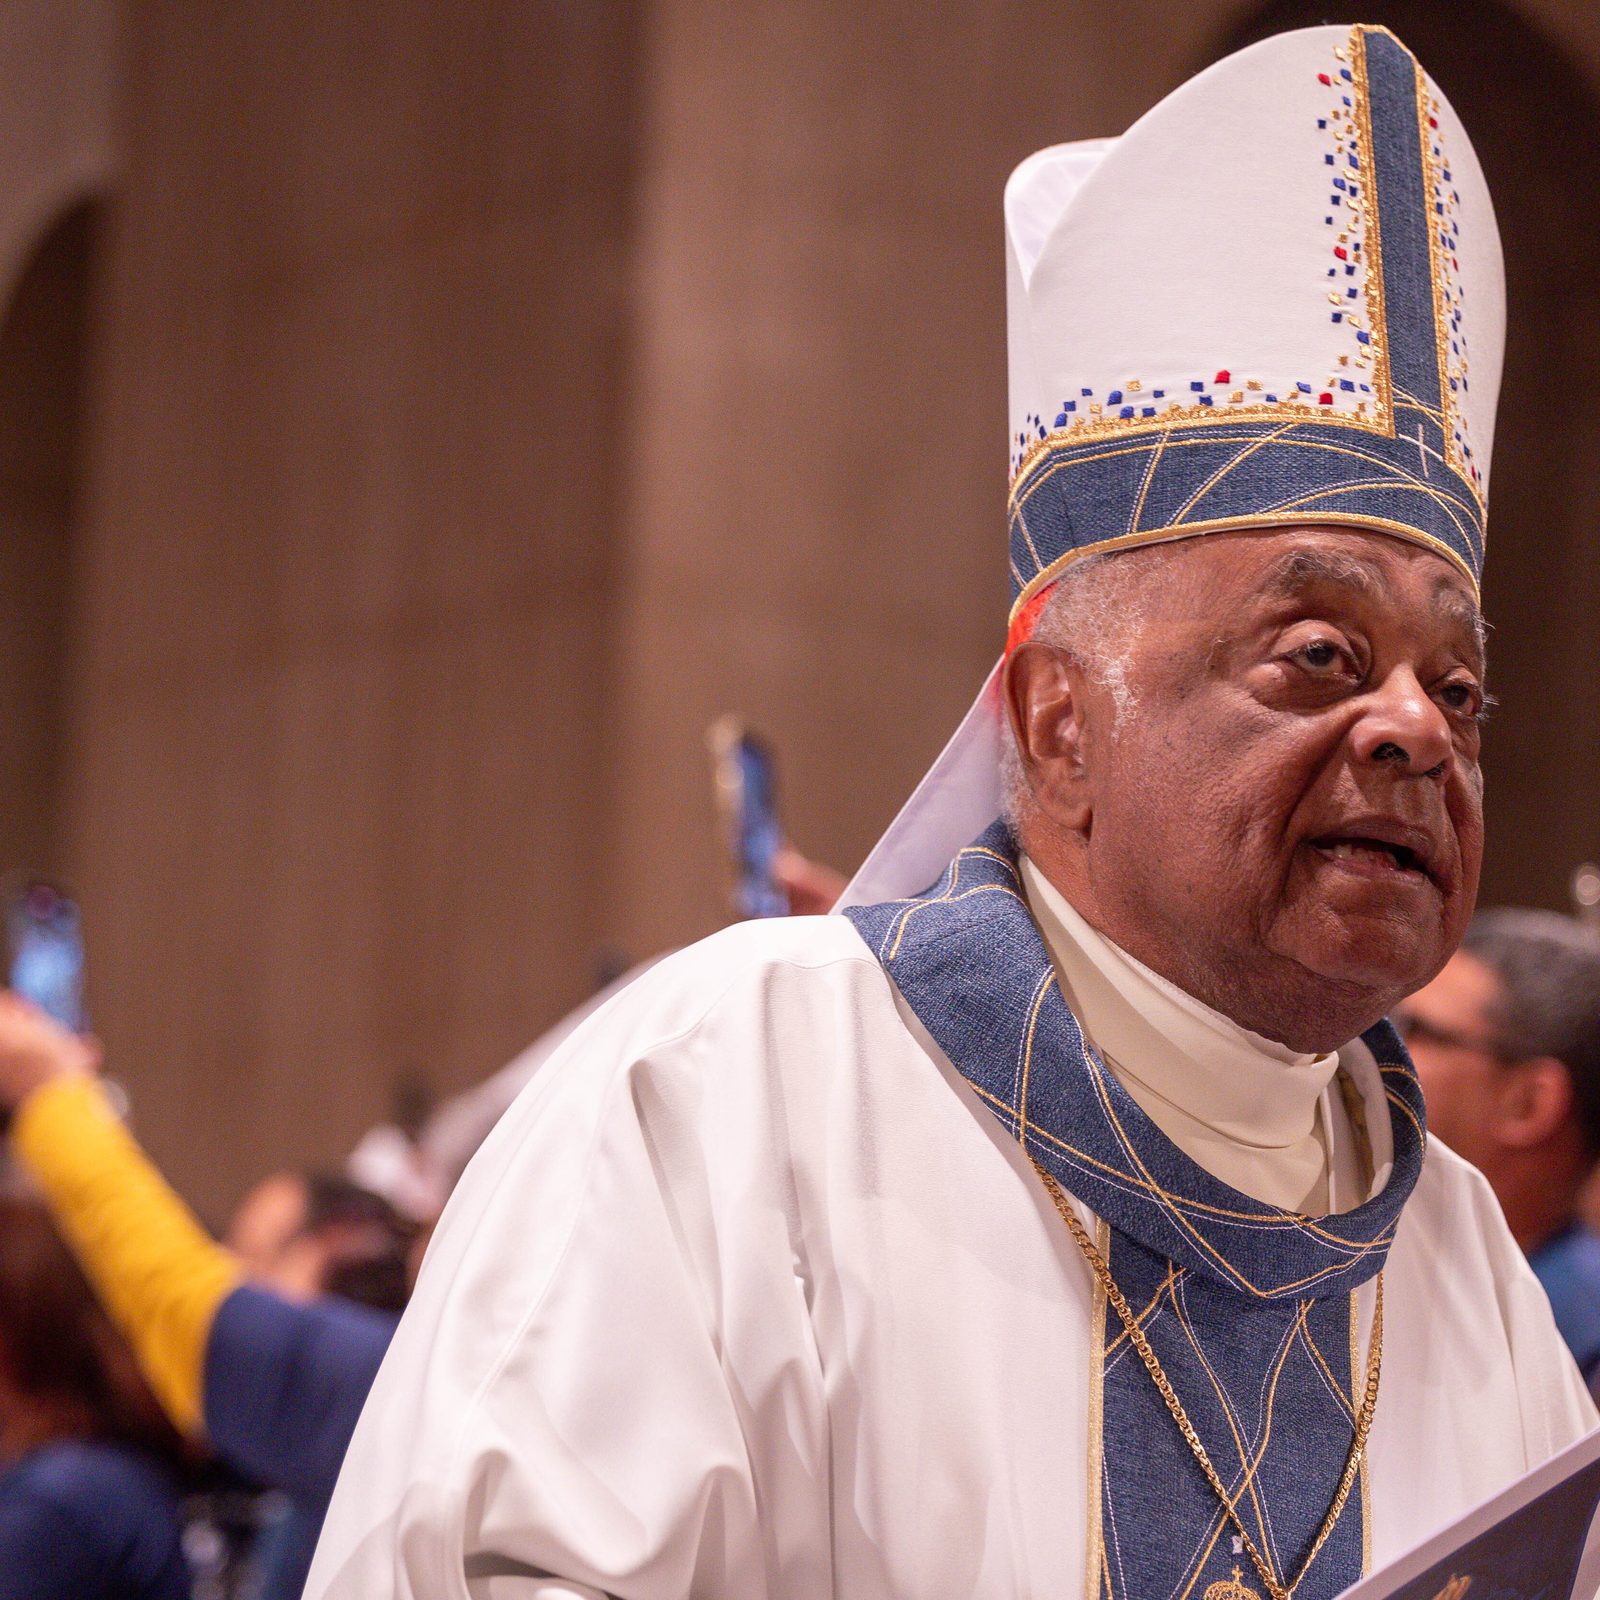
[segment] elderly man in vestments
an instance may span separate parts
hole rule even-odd
[[[1466,927],[1479,878],[1484,647],[1477,598],[1504,311],[1500,250],[1482,174],[1454,112],[1400,43],[1381,29],[1334,27],[1281,35],[1209,68],[1117,140],[1041,151],[1009,182],[1012,628],[1004,663],[834,915],[738,926],[664,961],[586,1023],[508,1112],[460,1184],[352,1445],[307,1592],[315,1598],[943,1600],[1082,1595],[1118,1600],[1324,1600],[1586,1432],[1596,1419],[1543,1298],[1478,1174],[1425,1136],[1423,1098],[1386,1010],[1441,967]]]

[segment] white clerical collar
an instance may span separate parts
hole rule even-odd
[[[1326,1092],[1340,1063],[1336,1054],[1302,1055],[1240,1026],[1143,965],[1092,927],[1024,855],[1019,863],[1029,902],[1073,1011],[1119,1080],[1163,1132],[1215,1176],[1254,1197],[1293,1209],[1327,1209],[1329,1129],[1319,1127],[1319,1106],[1327,1119]],[[1356,1198],[1342,1180],[1338,1187],[1346,1197]]]

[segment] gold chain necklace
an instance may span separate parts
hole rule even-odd
[[[1032,1161],[1055,1206],[1085,1256],[1139,1356],[1273,1600],[1290,1600],[1331,1534],[1342,1513],[1361,1466],[1378,1395],[1381,1365],[1383,1302],[1383,1274],[1378,1272],[1364,1399],[1358,1414],[1351,1449],[1334,1501],[1299,1572],[1288,1585],[1281,1583],[1240,1517],[1205,1448],[1128,1303],[1112,1277],[1109,1266],[1079,1220],[1061,1186],[1037,1160]]]

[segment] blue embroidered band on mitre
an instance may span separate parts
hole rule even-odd
[[[1458,416],[1466,383],[1460,293],[1454,277],[1450,169],[1430,120],[1426,80],[1406,47],[1383,29],[1353,29],[1343,100],[1364,138],[1363,157],[1343,156],[1327,197],[1330,230],[1349,220],[1339,208],[1358,199],[1366,217],[1363,249],[1332,244],[1323,314],[1337,324],[1350,317],[1341,298],[1361,282],[1370,323],[1351,335],[1358,365],[1269,386],[1228,371],[1198,374],[1180,387],[1064,398],[1058,415],[1027,418],[1029,432],[1014,436],[1009,518],[1013,619],[1077,558],[1178,537],[1266,526],[1335,525],[1383,531],[1421,543],[1452,560],[1478,586],[1484,559],[1485,511],[1483,481]]]
[[[1421,1091],[1397,1034],[1384,1022],[1362,1036],[1384,1076],[1394,1140],[1393,1169],[1383,1189],[1353,1211],[1313,1219],[1255,1201],[1211,1176],[1161,1134],[1084,1040],[1021,890],[1015,842],[998,822],[958,855],[937,884],[918,897],[845,911],[925,1027],[989,1109],[1036,1160],[1109,1226],[1109,1265],[1247,1525],[1280,1576],[1298,1574],[1333,1500],[1350,1451],[1362,1389],[1354,1291],[1380,1269],[1422,1164],[1425,1135]],[[1191,1593],[1226,1582],[1239,1561],[1221,1506],[1109,1306],[1104,1335],[1098,1593],[1109,1600]],[[1363,1574],[1363,1496],[1353,1493],[1328,1541],[1296,1590],[1297,1600],[1330,1600]]]

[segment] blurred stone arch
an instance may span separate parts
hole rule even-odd
[[[10,273],[0,326],[0,775],[0,871],[18,869],[57,874],[67,869],[66,805],[73,538],[83,498],[86,410],[94,262],[104,209],[98,197],[79,195],[55,211]]]

